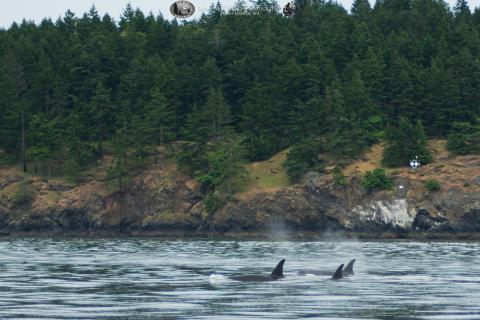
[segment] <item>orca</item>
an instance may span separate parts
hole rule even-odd
[[[309,274],[319,276],[332,276],[332,272],[331,271],[323,270],[300,270],[299,272],[298,270],[298,275],[305,275]],[[356,260],[352,259],[342,271],[342,277],[352,275],[354,274],[353,270],[353,266]],[[343,263],[341,266],[343,267]]]
[[[338,280],[343,278],[343,270],[344,264],[341,264],[337,269],[333,275],[332,278],[334,280]]]
[[[350,275],[354,275],[353,266],[356,260],[357,259],[352,259],[343,270],[343,275],[346,276]]]
[[[251,282],[260,282],[275,281],[284,278],[283,271],[283,267],[285,260],[286,259],[282,259],[277,265],[271,273],[270,275],[252,274],[233,276],[229,277],[230,279],[238,281]]]

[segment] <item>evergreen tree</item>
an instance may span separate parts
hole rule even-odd
[[[296,1],[298,11],[295,18],[284,17],[276,8],[278,1],[253,1],[238,1],[233,9],[224,13],[218,1],[202,19],[182,24],[127,6],[117,25],[113,17],[100,15],[94,7],[79,17],[68,11],[58,20],[45,19],[38,25],[24,21],[0,32],[0,153],[2,162],[22,160],[25,170],[28,158],[38,173],[70,176],[72,180],[102,154],[111,155],[115,159],[109,171],[124,188],[131,169],[142,166],[155,147],[156,159],[165,145],[180,139],[179,166],[195,176],[209,171],[208,155],[234,131],[243,138],[235,141],[245,148],[249,160],[266,159],[283,149],[297,145],[304,140],[321,141],[326,151],[341,159],[349,159],[360,155],[365,146],[387,136],[386,162],[402,166],[410,156],[421,155],[425,143],[408,139],[422,131],[416,121],[421,120],[429,137],[448,138],[453,153],[465,153],[478,144],[475,133],[465,133],[460,127],[476,127],[480,116],[480,11],[471,12],[466,1],[458,0],[453,10],[444,2],[425,0],[398,0],[378,1],[372,10],[367,0],[354,0],[350,14],[339,4],[320,0]],[[209,197],[213,202],[221,191],[217,189]],[[58,136],[58,141],[52,141],[44,135]]]
[[[7,95],[13,99],[9,103],[13,104],[13,113],[17,116],[15,117],[10,113],[9,118],[16,118],[21,121],[16,127],[20,129],[17,134],[18,139],[21,149],[20,147],[23,171],[27,173],[26,124],[26,103],[24,99],[25,90],[28,88],[24,76],[24,70],[22,64],[18,61],[13,52],[9,50],[4,57],[5,74],[6,78],[5,80],[10,82],[7,86]]]
[[[432,158],[431,154],[427,147],[427,143],[423,128],[418,120],[415,126],[407,118],[401,118],[397,127],[387,127],[386,134],[387,144],[384,150],[382,164],[391,167],[396,167],[408,165],[409,161],[417,156],[422,165],[431,162]]]
[[[35,168],[37,167],[37,163],[40,163],[42,167],[42,174],[49,178],[51,177],[55,159],[57,159],[59,155],[61,136],[62,132],[59,125],[59,118],[51,119],[45,114],[41,113],[34,116],[31,121],[30,136],[30,146],[28,150],[28,155],[31,160],[35,162]]]
[[[114,117],[114,113],[115,109],[111,100],[111,93],[109,89],[105,88],[102,82],[98,80],[93,97],[89,105],[90,109],[90,118],[93,122],[93,139],[98,145],[98,154],[101,158],[103,154],[103,142],[108,138],[112,128],[112,124]]]
[[[209,129],[208,124],[205,123],[203,113],[196,103],[195,103],[191,111],[188,115],[183,129],[182,130],[182,136],[186,139],[196,142],[207,142],[208,138]]]
[[[206,145],[202,143],[198,142],[185,142],[180,145],[180,149],[177,156],[176,161],[178,168],[192,177],[196,176],[198,172],[206,170],[208,164],[206,158]]]
[[[19,150],[18,146],[19,144],[18,134],[21,122],[19,113],[14,103],[16,96],[15,88],[7,75],[5,66],[0,61],[0,110],[3,110],[0,113],[0,135],[3,139],[0,139],[0,149],[2,149],[9,155],[14,158],[19,156]]]
[[[455,18],[459,21],[466,22],[468,22],[471,17],[471,12],[468,4],[466,0],[457,0],[454,9]]]
[[[346,110],[343,96],[341,93],[340,89],[333,87],[332,89],[328,88],[324,100],[324,109],[326,109],[329,126],[329,130],[327,133],[327,150],[338,159],[345,159],[359,156],[360,154],[366,146],[366,138],[361,128],[353,114],[348,114]]]
[[[253,160],[264,159],[276,152],[287,145],[287,141],[282,123],[286,123],[282,120],[287,115],[280,112],[279,101],[274,98],[274,91],[266,85],[255,83],[247,93],[246,102],[243,110],[242,119],[242,128],[246,136],[246,143],[249,159]]]
[[[423,108],[418,108],[418,115],[426,125],[427,134],[438,136],[442,136],[451,131],[453,110],[459,105],[460,99],[460,94],[459,89],[455,83],[453,74],[451,70],[446,70],[437,59],[426,71],[424,78],[424,84],[425,92],[422,101]]]
[[[131,175],[130,170],[128,163],[128,152],[129,138],[128,134],[124,128],[119,128],[116,132],[113,138],[113,157],[111,165],[107,168],[107,181],[116,183],[113,185],[119,190],[124,190],[129,184],[131,179]]]
[[[343,96],[346,110],[351,114],[361,121],[365,121],[377,113],[376,109],[370,97],[360,76],[360,72],[354,72],[352,79],[344,86],[344,91]]]
[[[94,160],[95,156],[95,151],[89,143],[81,140],[83,128],[80,122],[80,117],[75,113],[70,113],[60,125],[61,129],[60,130],[62,137],[59,147],[59,151],[62,155],[63,165],[63,173],[66,179],[72,182],[76,182],[80,180],[82,170]]]
[[[156,145],[163,149],[164,144],[171,142],[175,136],[174,128],[175,130],[175,114],[164,95],[158,87],[154,87],[150,95],[151,99],[145,108],[145,122],[148,133],[148,139]],[[155,164],[158,160],[158,148],[156,148],[155,157]]]
[[[208,164],[208,168],[198,176],[198,180],[209,188],[210,190],[205,201],[207,211],[212,212],[222,207],[226,202],[230,200],[232,196],[246,177],[246,171],[244,166],[245,150],[241,143],[240,137],[232,133],[225,136],[223,140],[213,145],[211,149],[206,155],[206,160]]]
[[[230,108],[226,103],[220,90],[211,88],[208,95],[206,103],[202,111],[202,115],[201,115],[203,124],[208,128],[209,137],[214,137],[217,139],[219,139],[224,131],[226,130],[231,121],[230,114]]]
[[[309,170],[321,170],[321,162],[318,157],[321,151],[323,151],[318,141],[311,139],[305,139],[300,142],[292,147],[287,154],[286,160],[282,164],[285,169],[288,176],[291,182],[296,182]]]
[[[472,154],[480,154],[480,125],[475,126],[469,123],[463,122],[455,122],[453,126],[453,131],[448,137],[447,145],[447,149],[451,152],[455,154],[461,155]]]
[[[216,4],[212,3],[206,15],[206,23],[209,24],[214,24],[218,23],[223,12],[222,7],[220,1],[217,1]]]
[[[372,10],[370,4],[368,0],[354,0],[354,1],[351,8],[351,12],[354,17],[357,17],[363,19],[361,20],[366,20],[370,14]]]
[[[151,151],[150,149],[153,141],[149,140],[149,128],[146,124],[143,118],[137,115],[134,115],[131,122],[131,127],[129,131],[132,146],[133,154],[132,154],[135,160],[135,164],[137,169],[144,167],[146,159]]]

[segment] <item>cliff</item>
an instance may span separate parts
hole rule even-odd
[[[5,234],[103,234],[158,235],[180,234],[189,235],[214,234],[269,234],[273,232],[307,233],[319,235],[332,231],[371,236],[432,237],[465,234],[472,236],[480,232],[480,156],[451,157],[439,151],[434,163],[422,167],[414,171],[407,168],[390,171],[394,184],[391,190],[368,193],[360,184],[362,171],[371,169],[379,152],[374,147],[369,155],[345,168],[348,178],[348,185],[336,185],[328,169],[324,174],[309,172],[300,184],[273,188],[252,187],[237,195],[236,199],[217,212],[209,214],[205,211],[202,202],[203,194],[199,185],[174,169],[153,167],[135,176],[129,189],[120,191],[109,191],[101,174],[87,174],[81,182],[75,185],[59,180],[47,180],[36,177],[24,177],[17,171],[10,168],[0,168],[0,233]],[[435,178],[441,185],[440,191],[429,191],[425,188],[424,181]]]

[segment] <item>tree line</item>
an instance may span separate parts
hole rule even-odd
[[[4,162],[21,162],[26,171],[50,175],[64,175],[75,179],[83,169],[107,155],[113,157],[107,176],[121,185],[127,181],[129,171],[142,168],[147,158],[161,164],[165,147],[175,142],[179,150],[177,160],[179,167],[199,179],[209,191],[211,208],[215,208],[231,194],[233,180],[243,175],[240,162],[264,159],[287,147],[294,148],[286,165],[292,179],[297,179],[306,169],[319,166],[317,154],[326,151],[342,161],[357,157],[368,145],[385,138],[391,147],[384,160],[387,165],[403,165],[406,157],[418,152],[428,162],[429,156],[423,153],[425,137],[449,137],[449,148],[460,154],[479,153],[480,79],[480,9],[471,10],[465,0],[458,0],[453,9],[440,0],[379,0],[372,7],[367,0],[355,0],[349,12],[336,2],[320,0],[296,0],[296,16],[284,17],[274,0],[259,0],[248,3],[239,0],[230,11],[216,3],[198,20],[183,23],[127,6],[118,21],[108,15],[100,16],[95,8],[79,17],[68,11],[59,20],[44,19],[38,25],[27,21],[12,24],[8,29],[0,31],[0,155]]]

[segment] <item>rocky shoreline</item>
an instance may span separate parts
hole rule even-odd
[[[455,241],[480,241],[480,232],[466,233],[461,232],[453,233],[436,233],[428,232],[422,233],[418,232],[412,233],[392,233],[388,232],[380,233],[360,233],[346,232],[326,233],[304,232],[284,234],[280,236],[261,232],[228,232],[224,233],[216,232],[205,233],[201,232],[186,232],[181,230],[164,232],[162,231],[149,231],[131,232],[105,231],[92,230],[80,232],[58,232],[54,233],[45,231],[34,231],[26,232],[22,231],[0,232],[0,239],[19,238],[58,239],[75,239],[79,238],[86,239],[151,239],[174,240],[218,240],[233,241],[237,240],[268,241],[348,241],[352,240],[359,241],[379,240],[384,241],[430,241],[434,242]]]
[[[361,185],[360,174],[352,174],[345,186],[335,185],[331,174],[308,173],[301,184],[273,190],[243,194],[220,210],[214,213],[206,213],[202,201],[204,195],[200,187],[195,182],[180,174],[173,175],[158,168],[152,168],[136,176],[128,190],[109,192],[100,177],[88,177],[76,186],[59,180],[45,180],[2,171],[0,178],[0,235],[7,236],[76,236],[196,237],[259,238],[320,238],[339,234],[343,237],[392,239],[480,239],[480,157],[470,156],[447,160],[440,164],[428,165],[414,172],[408,169],[391,172],[395,184],[391,190],[368,193]],[[33,196],[29,202],[19,203],[14,199],[20,183],[30,191]],[[441,190],[432,193],[425,188],[424,182],[434,176],[442,186]]]

